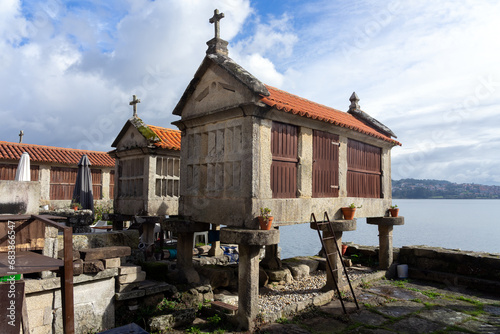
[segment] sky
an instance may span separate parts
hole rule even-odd
[[[104,151],[110,151],[112,142],[133,112],[129,103],[134,93],[140,100],[138,114],[147,124],[175,128],[171,123],[178,119],[172,111],[205,56],[206,44],[214,35],[214,27],[208,22],[215,8],[226,14],[221,23],[221,37],[229,42],[229,56],[263,82],[316,102],[344,111],[348,110],[350,96],[354,90],[359,97],[361,109],[391,128],[403,146],[392,148],[392,178],[440,179],[454,182],[500,185],[500,19],[500,2],[483,0],[420,1],[394,0],[374,1],[312,0],[308,1],[246,0],[88,0],[84,1],[42,0],[1,0],[0,8],[0,141],[18,142],[20,129],[24,131],[23,143]]]

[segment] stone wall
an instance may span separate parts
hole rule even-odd
[[[493,254],[482,252],[475,252],[447,249],[435,247],[421,246],[405,246],[400,249],[398,262],[404,264],[408,264],[409,270],[409,277],[441,282],[453,286],[465,286],[472,287],[479,290],[495,291],[500,291],[500,254]]]
[[[40,194],[40,182],[36,181],[10,181],[0,180],[0,214],[39,214]]]

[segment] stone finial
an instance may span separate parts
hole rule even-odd
[[[130,103],[128,104],[133,106],[133,116],[136,117],[137,117],[137,104],[141,102],[140,99],[137,99],[136,95],[133,95],[133,97],[132,101],[128,102]]]
[[[20,130],[19,137],[20,137],[19,142],[20,143],[24,142],[23,141],[23,138],[24,134],[23,130]]]
[[[219,13],[219,9],[215,9],[213,17],[209,19],[210,23],[214,24],[215,36],[214,38],[207,42],[208,48],[206,52],[208,54],[217,54],[228,55],[228,51],[227,48],[228,42],[220,38],[220,20],[224,17],[224,13]]]
[[[353,92],[349,100],[350,100],[351,103],[349,107],[349,111],[355,110],[359,110],[360,108],[359,103],[358,103],[360,99],[359,98],[355,92]]]

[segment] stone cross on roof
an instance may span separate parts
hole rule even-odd
[[[24,134],[23,130],[20,130],[19,137],[20,137],[19,142],[20,143],[22,143]]]
[[[133,100],[129,102],[129,105],[133,105],[133,116],[136,117],[137,117],[137,104],[141,102],[140,99],[137,99],[136,95],[133,95]]]
[[[219,11],[220,10],[216,9],[214,11],[214,16],[211,18],[209,20],[210,23],[214,23],[215,31],[215,38],[220,38],[220,25],[219,21],[223,18],[224,18],[224,13],[219,13]]]

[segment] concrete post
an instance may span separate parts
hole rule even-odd
[[[258,289],[259,267],[259,253],[261,246],[255,245],[249,245],[239,244],[239,251],[238,296],[238,311],[237,316],[238,322],[242,328],[248,328],[249,330],[253,330],[254,321],[256,318],[258,311]]]
[[[211,241],[211,247],[208,253],[209,256],[219,256],[223,255],[223,251],[220,246],[220,237],[219,240],[215,241]],[[220,231],[220,225],[218,224],[212,224],[212,231]]]

